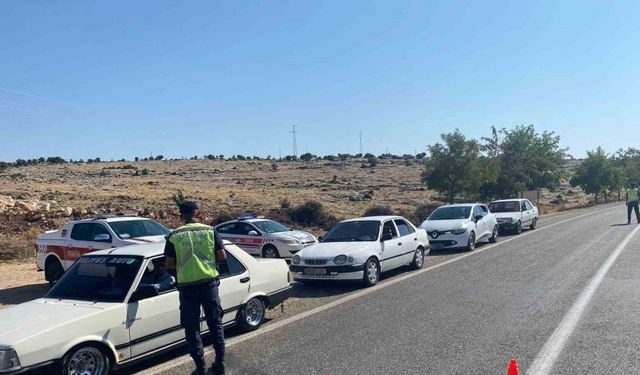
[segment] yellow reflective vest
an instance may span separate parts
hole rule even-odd
[[[215,245],[215,233],[212,227],[203,224],[195,223],[190,223],[180,227],[168,236],[167,240],[171,242],[175,249],[176,257],[177,280],[179,285],[183,285],[194,284],[205,280],[217,278],[219,274],[216,268]]]

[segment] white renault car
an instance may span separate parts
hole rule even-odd
[[[452,205],[442,206],[435,210],[419,227],[423,229],[427,232],[432,249],[442,249],[463,248],[469,250],[474,250],[477,243],[486,241],[491,242],[496,242],[498,237],[499,228],[496,218],[484,204],[454,204]]]
[[[491,202],[489,208],[496,217],[501,230],[510,230],[517,234],[521,233],[523,227],[527,226],[533,231],[536,227],[539,216],[538,209],[527,199],[510,199],[506,200],[500,200]]]
[[[178,292],[174,285],[155,283],[156,278],[170,279],[162,267],[164,243],[156,243],[97,251],[79,258],[53,287],[45,297],[5,309],[0,310],[0,374],[15,374],[45,366],[49,373],[68,375],[106,375],[114,368],[119,368],[184,343],[184,332],[180,325]],[[257,329],[264,321],[266,310],[275,307],[290,296],[289,275],[286,262],[280,259],[256,259],[227,241],[226,246],[228,262],[220,264],[220,296],[224,312],[223,323],[225,327],[237,324],[245,331]],[[203,333],[208,329],[203,322]]]
[[[314,280],[361,280],[365,286],[373,286],[379,281],[380,273],[409,264],[415,269],[420,269],[423,265],[425,256],[429,253],[430,247],[426,232],[416,228],[405,218],[398,216],[378,216],[354,219],[343,221],[335,225],[320,242],[304,249],[294,255],[289,268],[295,280],[303,281]]]
[[[317,239],[310,233],[298,230],[293,230],[275,221],[251,216],[247,216],[236,220],[226,222],[215,226],[215,230],[220,237],[229,241],[235,244],[250,254],[267,258],[289,258],[302,249],[317,242]]]

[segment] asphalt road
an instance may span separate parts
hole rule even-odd
[[[350,285],[332,286],[326,289],[321,286],[296,286],[297,300],[316,295],[309,304],[274,318],[254,334],[243,336],[230,331],[227,361],[230,374],[505,374],[510,358],[517,358],[522,374],[640,374],[640,253],[640,225],[626,225],[624,206],[619,204],[574,211],[541,220],[538,229],[519,236],[503,236],[497,244],[480,246],[475,252],[433,252],[422,271],[403,270],[386,277],[377,287],[363,290]],[[193,369],[189,359],[178,351],[119,373],[190,374]]]

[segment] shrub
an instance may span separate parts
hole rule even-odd
[[[334,216],[327,213],[321,203],[314,201],[306,201],[306,202],[289,210],[289,216],[292,222],[305,226],[315,226],[327,229],[337,222]]]
[[[291,207],[291,202],[288,197],[284,197],[279,200],[280,207],[284,209],[287,209]]]
[[[432,202],[429,203],[420,205],[416,207],[413,214],[415,218],[417,225],[419,225],[437,208],[442,205],[440,203]]]
[[[373,206],[369,208],[364,212],[363,216],[378,216],[389,215],[393,215],[393,211],[390,207],[386,206]]]

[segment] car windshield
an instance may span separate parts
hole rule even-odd
[[[78,259],[74,264],[54,286],[45,297],[50,298],[81,300],[100,302],[123,302],[141,266],[143,258],[131,256],[85,256]]]
[[[495,213],[510,212],[520,212],[520,205],[518,201],[509,201],[505,202],[494,202],[489,205],[489,207],[490,211]]]
[[[427,220],[447,220],[464,219],[469,218],[471,211],[471,206],[455,206],[453,207],[441,207],[435,210],[432,214]]]
[[[167,236],[171,231],[157,222],[152,220],[143,219],[141,220],[132,220],[108,222],[108,224],[120,239],[126,239],[151,236]]]
[[[333,227],[322,240],[322,242],[340,242],[363,241],[377,241],[380,227],[380,221],[352,221],[350,222],[346,222],[340,223]]]
[[[267,233],[274,233],[290,231],[290,229],[283,225],[277,222],[269,220],[265,220],[267,221],[260,221],[252,222],[253,226],[254,225],[260,230]]]

